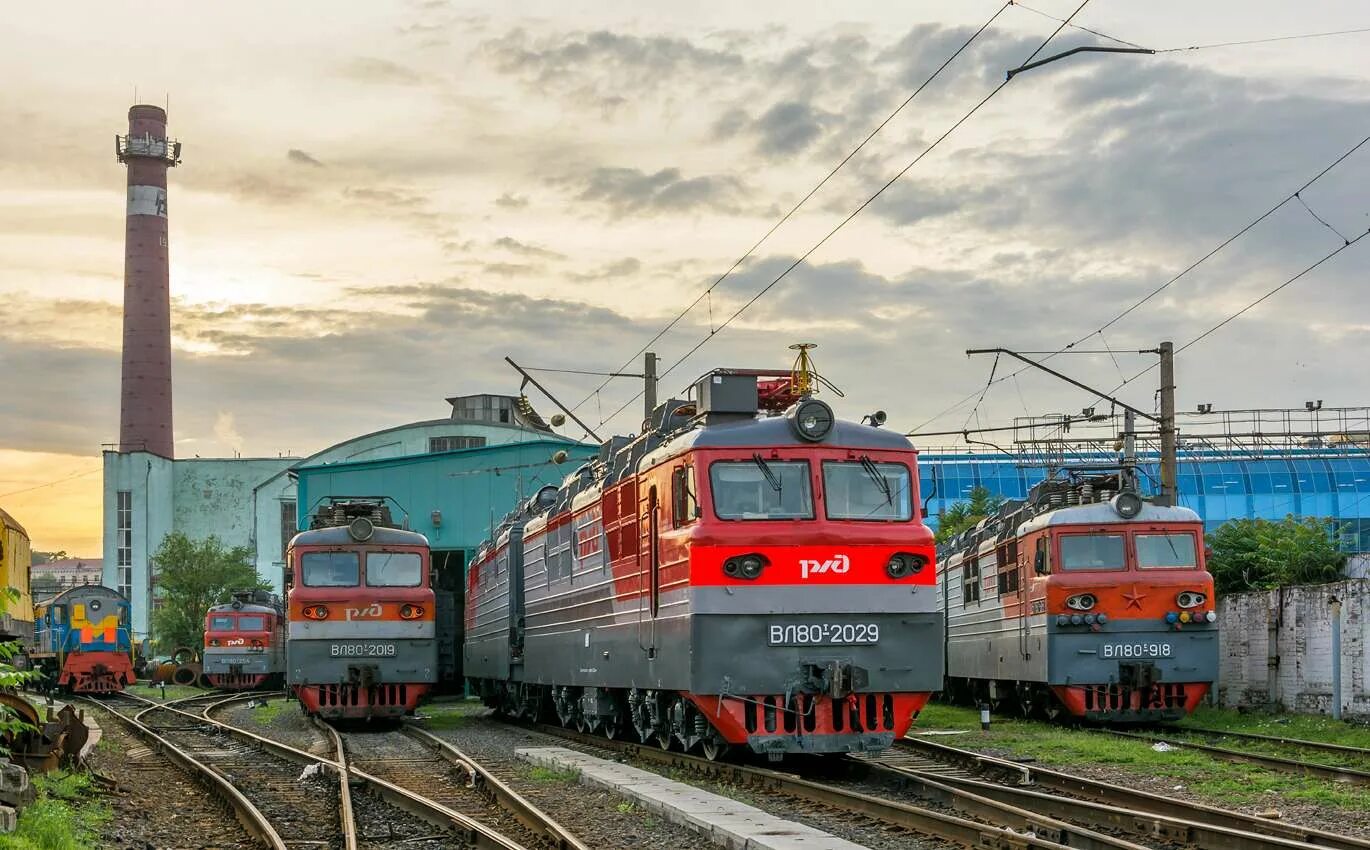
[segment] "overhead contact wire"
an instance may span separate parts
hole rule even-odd
[[[887,116],[758,240],[688,306],[677,315],[650,340],[625,362],[618,372],[629,366],[667,333],[757,250],[880,132],[896,117],[929,85],[1007,9],[1015,4],[1010,0],[1005,3],[949,56],[901,103]],[[593,392],[572,407],[572,411],[579,409],[593,394]],[[595,393],[609,384],[607,380],[595,389]]]

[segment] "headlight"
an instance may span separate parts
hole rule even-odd
[[[887,575],[893,579],[902,579],[917,574],[926,566],[927,560],[925,556],[903,552],[893,554],[887,563]]]
[[[328,609],[322,605],[317,605],[313,606],[308,606],[303,609],[303,613],[306,618],[320,620],[326,619],[328,615]]]
[[[1177,595],[1176,599],[1177,603],[1180,608],[1188,609],[1198,607],[1202,605],[1206,602],[1206,595],[1202,593],[1191,591],[1183,591]]]
[[[400,610],[400,614],[403,619],[413,619],[423,616],[424,610],[422,607],[409,604],[404,604]]]
[[[1084,611],[1091,610],[1096,605],[1097,601],[1096,597],[1092,594],[1085,593],[1072,596],[1066,600],[1067,607],[1075,610]]]
[[[834,416],[830,407],[824,402],[811,399],[800,403],[792,409],[789,416],[792,428],[801,439],[814,442],[824,439],[831,432],[834,422]]]
[[[727,559],[724,563],[723,568],[724,573],[730,577],[751,580],[757,579],[768,562],[762,555],[753,553]]]
[[[372,536],[374,532],[374,525],[371,520],[365,517],[356,517],[350,522],[348,527],[350,536],[355,540],[361,542],[369,540]]]

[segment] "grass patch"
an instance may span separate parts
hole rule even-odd
[[[1226,709],[1201,707],[1196,713],[1178,724],[1179,728],[1194,727],[1253,734],[1285,737],[1365,748],[1370,748],[1370,725],[1334,720],[1328,716],[1296,714],[1278,714],[1263,712],[1242,712]]]
[[[286,700],[277,699],[258,705],[250,709],[253,722],[259,726],[271,726],[286,707]]]
[[[573,783],[577,781],[579,776],[579,771],[564,770],[542,766],[530,766],[521,771],[526,778],[533,781],[547,783]]]
[[[638,810],[635,802],[631,801],[625,801],[617,804],[616,809],[619,814],[633,814]]]
[[[425,727],[431,730],[443,730],[460,728],[486,713],[484,706],[478,701],[463,701],[461,702],[447,702],[426,705],[422,710]]]
[[[1113,737],[1097,731],[996,716],[988,733],[980,732],[978,710],[937,704],[928,706],[919,717],[914,733],[923,730],[969,730],[966,735],[930,737],[935,741],[994,755],[1031,759],[1045,766],[1061,769],[1087,764],[1116,769],[1121,775],[1112,780],[1127,785],[1128,774],[1161,778],[1213,803],[1269,807],[1287,799],[1352,810],[1370,809],[1370,789],[1269,771],[1259,766],[1221,761],[1201,752],[1178,749],[1167,752],[1155,752],[1150,742]]]
[[[91,781],[88,774],[58,771],[32,778],[37,794],[36,802],[21,812],[16,833],[0,836],[0,848],[7,850],[84,850],[97,846],[100,827],[112,817],[109,808],[94,798]]]
[[[162,685],[150,686],[143,682],[141,682],[128,690],[134,695],[158,701],[168,701],[182,698],[206,695],[211,692],[199,687],[167,684],[163,695]]]

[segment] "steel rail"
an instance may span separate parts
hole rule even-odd
[[[1105,804],[1243,832],[1264,836],[1281,838],[1332,850],[1370,850],[1370,840],[1280,821],[1259,818],[1242,813],[1077,776],[1031,764],[1015,762],[919,738],[905,738],[895,741],[898,747],[918,752],[943,762],[951,762],[973,770],[986,770],[1010,777],[1024,785],[1035,784],[1053,791]]]
[[[289,850],[287,845],[262,812],[226,778],[209,766],[199,761],[137,720],[100,701],[87,697],[76,697],[81,700],[117,718],[160,752],[192,776],[197,778],[212,791],[217,791],[233,810],[235,817],[248,834],[272,850]]]
[[[207,722],[234,738],[259,746],[285,759],[304,765],[320,764],[355,778],[386,802],[435,826],[456,831],[467,844],[480,850],[529,850],[522,845],[466,815],[441,805],[425,797],[353,767],[294,747],[210,716],[211,711],[225,704],[255,698],[250,695],[236,694],[205,707],[199,715],[173,706],[168,709],[200,722]]]
[[[477,788],[499,806],[509,812],[525,826],[559,850],[591,850],[569,830],[510,787],[478,762],[467,755],[452,743],[407,722],[402,729],[405,734],[422,743],[435,748],[439,755],[450,764],[466,768],[481,780]]]
[[[337,755],[337,761],[341,768],[337,773],[339,784],[339,806],[340,824],[345,850],[358,850],[357,830],[352,801],[347,756],[343,741],[337,730],[315,717],[311,717],[312,724],[333,741],[333,750]]]
[[[1186,726],[1172,726],[1167,730],[1179,733],[1190,733],[1218,737],[1229,737],[1238,739],[1280,744],[1341,754],[1354,755],[1364,757],[1370,764],[1370,748],[1360,747],[1296,738]]]
[[[1121,831],[1145,839],[1157,839],[1169,844],[1185,844],[1209,850],[1319,850],[1317,845],[1282,837],[1258,835],[1247,831],[1131,809],[969,778],[927,773],[919,770],[875,761],[869,764],[879,772],[891,774],[921,797],[956,806],[952,797],[940,795],[941,786],[947,786],[1061,820],[1069,820]]]
[[[1295,759],[1236,750],[1212,745],[1136,732],[1109,729],[1097,731],[1119,737],[1155,743],[1163,743],[1177,747],[1201,751],[1226,761],[1252,763],[1285,773],[1298,774],[1363,785],[1370,785],[1370,771],[1302,761]]]
[[[1143,850],[1142,845],[1080,829],[1018,808],[995,803],[987,799],[966,800],[966,808],[993,813],[995,818],[1015,826],[989,824],[905,803],[824,784],[767,769],[716,761],[619,739],[607,739],[546,724],[532,724],[534,729],[588,746],[611,749],[637,759],[696,773],[734,784],[747,784],[778,792],[835,809],[863,814],[891,825],[970,848],[1040,848],[1044,850],[1086,847]]]

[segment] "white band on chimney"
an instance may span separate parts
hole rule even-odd
[[[154,215],[163,218],[167,218],[167,193],[165,189],[159,187],[139,185],[128,186],[128,194],[127,215]]]

